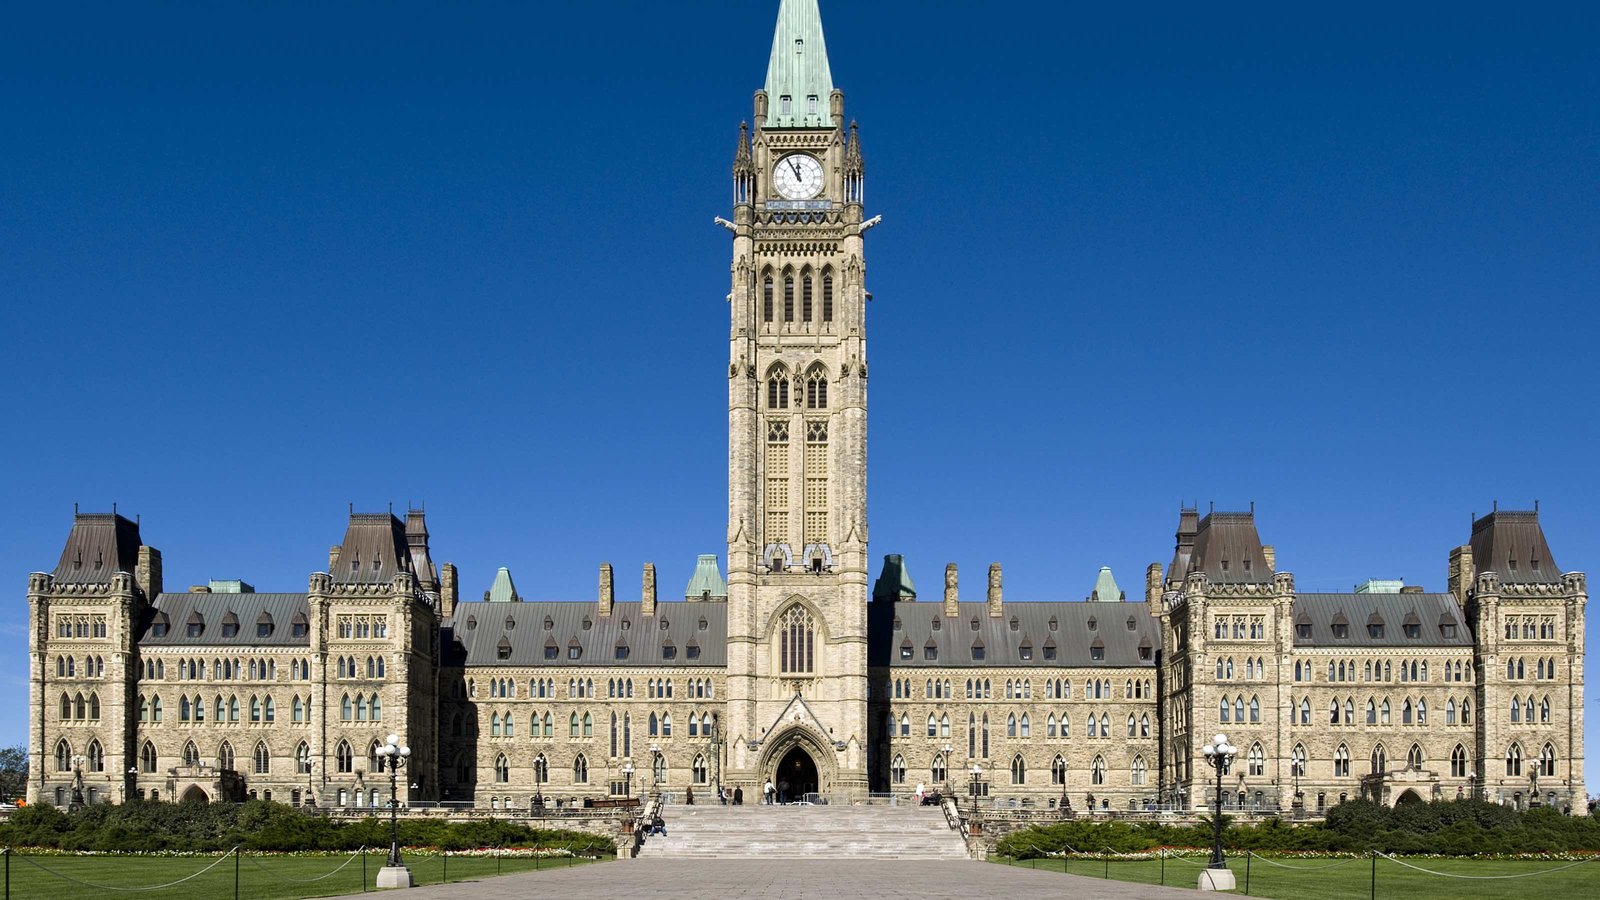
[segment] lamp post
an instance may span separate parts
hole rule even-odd
[[[401,745],[399,735],[392,733],[387,736],[385,743],[375,750],[379,771],[388,770],[391,787],[390,807],[391,811],[391,847],[387,862],[378,874],[376,886],[380,888],[408,888],[412,886],[412,874],[402,863],[398,839],[398,813],[397,778],[399,769],[407,763],[411,752],[408,746]]]
[[[127,771],[122,790],[122,800],[125,804],[129,798],[130,790],[130,785],[135,785],[137,777],[138,771],[137,767],[130,767]]]
[[[630,760],[623,765],[621,770],[625,780],[624,795],[631,798],[632,797],[631,788],[631,782],[635,769]]]
[[[1235,880],[1231,871],[1227,869],[1222,847],[1223,833],[1223,777],[1228,771],[1231,761],[1237,752],[1237,748],[1229,744],[1225,734],[1217,734],[1210,743],[1203,747],[1202,753],[1207,763],[1216,771],[1216,799],[1214,817],[1214,844],[1212,854],[1207,868],[1201,872],[1198,885],[1200,890],[1221,891],[1232,891],[1235,887]]]
[[[661,766],[662,752],[659,744],[652,743],[649,748],[652,756],[652,763],[651,784],[658,798],[660,797],[663,790],[662,785],[664,780],[661,776]]]
[[[971,793],[973,806],[972,819],[973,823],[976,823],[979,806],[978,799],[982,770],[979,764],[975,762],[969,770],[971,777]]]
[[[69,802],[69,810],[76,810],[84,806],[83,783],[83,766],[86,760],[83,755],[73,755],[71,759],[73,774],[73,782],[71,796]]]
[[[950,742],[946,741],[942,748],[942,755],[944,774],[946,775],[944,787],[944,795],[949,796],[953,795],[953,788],[951,784],[950,773],[951,762],[953,757],[953,748]]]

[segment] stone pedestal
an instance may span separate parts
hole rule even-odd
[[[376,887],[380,889],[409,888],[413,886],[412,874],[408,867],[400,866],[395,867],[385,866],[377,873]]]
[[[1234,874],[1229,869],[1214,869],[1208,868],[1201,871],[1197,886],[1200,891],[1232,891],[1236,889],[1236,880]]]

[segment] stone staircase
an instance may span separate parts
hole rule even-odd
[[[709,806],[670,805],[664,812],[668,835],[646,837],[639,858],[892,859],[968,859],[965,843],[959,833],[949,828],[939,807],[871,805]]]

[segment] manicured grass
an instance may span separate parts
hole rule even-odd
[[[1376,865],[1376,895],[1379,900],[1431,900],[1436,897],[1467,898],[1504,898],[1532,896],[1589,896],[1600,876],[1600,859],[1555,872],[1572,862],[1451,859],[1407,859],[1410,864],[1438,872],[1477,877],[1515,875],[1544,872],[1548,874],[1493,880],[1474,880],[1420,872],[1380,857]],[[1373,863],[1364,857],[1349,860],[1258,857],[1249,862],[1248,895],[1283,900],[1356,900],[1372,896]],[[994,857],[994,862],[1097,878],[1109,877],[1116,880],[1153,884],[1163,883],[1161,860],[1109,861],[1081,858],[1014,861]],[[1165,885],[1193,888],[1205,859],[1204,854],[1165,859]],[[1230,857],[1229,862],[1242,895],[1246,888],[1246,860]]]
[[[127,889],[166,884],[194,874],[217,862],[209,871],[172,887],[126,895],[155,900],[192,900],[199,898],[230,898],[234,897],[236,860],[219,856],[177,858],[146,856],[30,856],[15,850],[10,860],[10,896],[13,900],[80,895],[96,886]],[[365,856],[364,885],[362,854],[335,854],[308,856],[241,856],[237,864],[238,897],[253,900],[289,900],[357,893],[375,888],[376,875],[386,860],[386,851],[368,851]],[[584,865],[592,860],[568,858],[531,859],[449,855],[448,860],[440,856],[407,853],[404,859],[418,885],[454,881],[477,880],[503,874]],[[105,896],[119,895],[107,889]]]

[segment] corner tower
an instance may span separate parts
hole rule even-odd
[[[845,126],[842,91],[834,90],[817,0],[781,0],[764,89],[754,95],[754,131],[741,124],[733,168],[733,221],[719,220],[733,235],[729,380],[728,681],[729,781],[789,781],[793,792],[853,793],[865,790],[867,538],[866,509],[866,377],[863,235],[877,220],[863,220],[864,165],[854,123]]]

